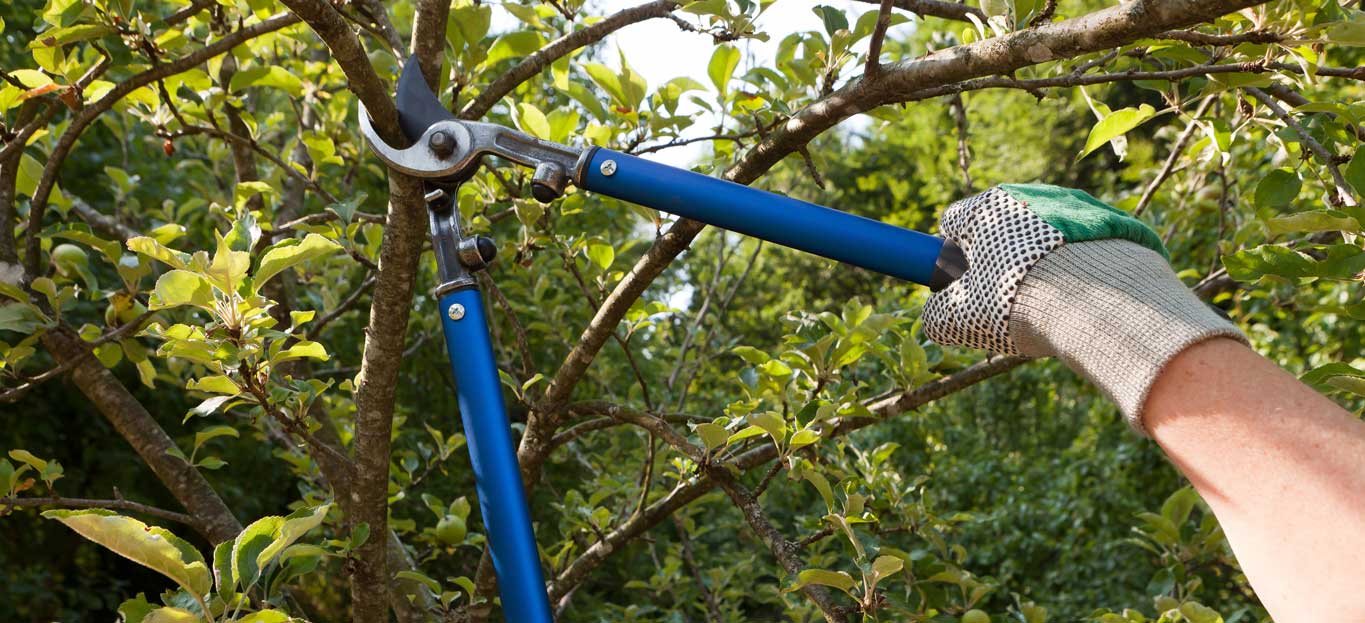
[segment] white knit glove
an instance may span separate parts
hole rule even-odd
[[[1170,269],[1159,237],[1141,222],[1081,191],[1042,185],[1002,185],[951,205],[941,218],[940,233],[963,249],[969,268],[961,278],[930,298],[924,312],[924,333],[939,344],[968,346],[1005,354],[1056,356],[1102,389],[1118,405],[1133,428],[1145,436],[1140,414],[1148,391],[1165,364],[1178,353],[1200,341],[1221,335],[1244,341],[1245,337],[1229,322],[1191,293]]]

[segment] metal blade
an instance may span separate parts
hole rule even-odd
[[[419,64],[415,58],[411,58],[404,66],[397,85],[396,102],[400,125],[409,141],[416,141],[433,125],[438,122],[457,119],[441,103],[439,99],[428,86]]]

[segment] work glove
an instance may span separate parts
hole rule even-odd
[[[1146,436],[1140,415],[1148,391],[1167,362],[1191,345],[1220,335],[1246,341],[1238,329],[1184,286],[1167,263],[1167,252],[1159,237],[1147,225],[1083,192],[1049,185],[1001,185],[951,205],[941,217],[940,234],[960,246],[969,268],[957,281],[930,297],[924,312],[924,334],[939,344],[965,346],[1032,357],[1058,356],[1072,369],[1096,384],[1117,404],[1135,431]]]

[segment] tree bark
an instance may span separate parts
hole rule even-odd
[[[79,337],[66,328],[48,330],[42,337],[42,343],[60,365],[71,365],[71,380],[118,431],[195,520],[194,528],[214,544],[234,538],[243,528],[216,492],[195,467],[167,453],[176,446],[173,441],[127,388],[97,360]]]

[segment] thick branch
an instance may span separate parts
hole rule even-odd
[[[1263,3],[1257,0],[1137,0],[1068,20],[1041,25],[1036,28],[935,52],[914,60],[887,66],[879,74],[852,79],[847,85],[803,109],[773,131],[726,174],[726,178],[743,183],[751,182],[786,156],[842,120],[881,105],[909,101],[909,95],[987,75],[1007,75],[1026,66],[1117,47],[1159,32],[1211,20],[1224,14]]]
[[[160,480],[195,519],[194,525],[198,531],[215,544],[235,537],[242,527],[222,500],[195,467],[168,453],[177,446],[146,410],[98,360],[78,336],[64,329],[52,329],[43,334],[42,342],[59,364],[70,366],[72,380],[129,443]]]
[[[389,85],[377,75],[357,35],[352,31],[345,18],[331,5],[323,0],[283,0],[284,4],[295,14],[309,25],[327,45],[332,54],[333,59],[347,77],[349,88],[364,105],[377,131],[385,141],[392,145],[407,145],[406,141],[397,121],[397,111],[389,92]]]

